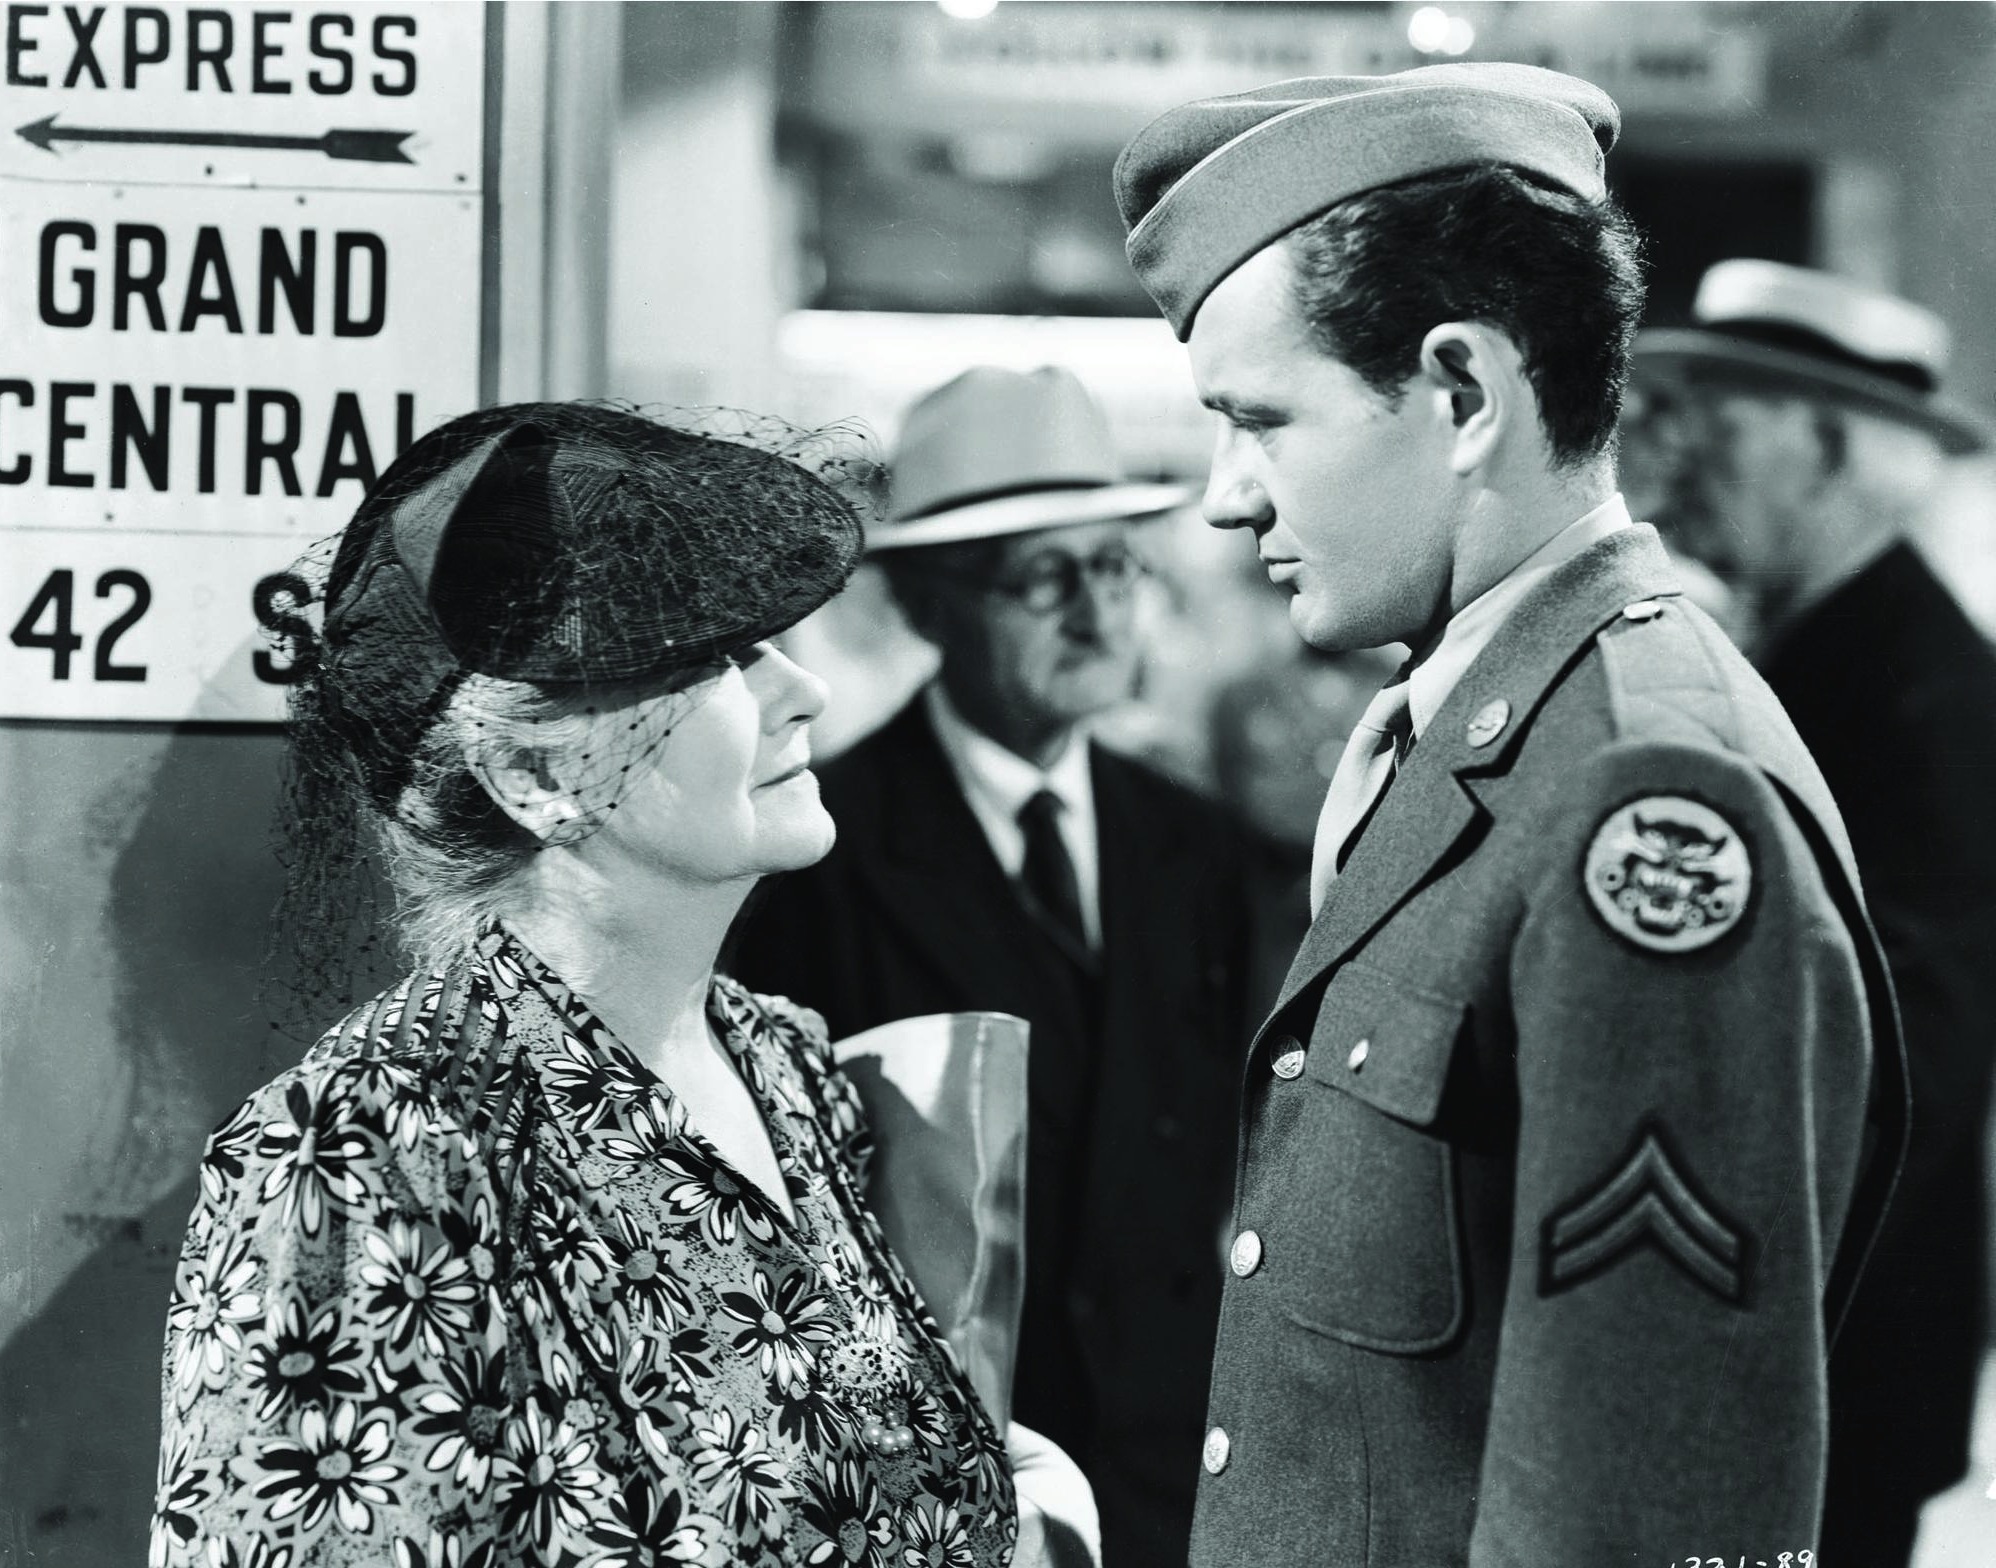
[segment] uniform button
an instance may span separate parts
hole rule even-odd
[[[1202,1458],[1205,1470],[1210,1474],[1217,1476],[1226,1468],[1230,1457],[1230,1439],[1224,1428],[1216,1426],[1209,1430],[1204,1442]]]
[[[1165,1142],[1174,1142],[1180,1137],[1182,1130],[1181,1124],[1175,1116],[1168,1113],[1157,1116],[1154,1124],[1154,1133],[1159,1140]]]
[[[1292,1037],[1282,1037],[1273,1043],[1271,1069],[1277,1078],[1287,1081],[1301,1077],[1305,1064],[1305,1052],[1301,1044]]]
[[[1511,706],[1507,700],[1499,698],[1484,705],[1469,721],[1466,727],[1466,739],[1473,748],[1481,748],[1490,744],[1503,732],[1511,716]]]
[[[1234,1274],[1239,1277],[1246,1278],[1254,1273],[1262,1260],[1263,1248],[1261,1239],[1254,1229],[1246,1229],[1237,1235],[1230,1252],[1230,1265]]]
[[[1621,612],[1624,618],[1633,622],[1643,622],[1654,618],[1662,613],[1663,605],[1655,599],[1646,599],[1627,604]]]
[[[1352,1048],[1348,1057],[1348,1068],[1355,1073],[1361,1069],[1368,1057],[1370,1048],[1369,1039],[1362,1038]]]

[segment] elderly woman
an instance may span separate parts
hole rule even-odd
[[[861,1199],[867,1134],[814,1015],[714,974],[717,949],[757,877],[816,861],[834,837],[809,768],[808,728],[823,688],[767,641],[835,593],[856,562],[859,525],[836,491],[787,459],[604,407],[546,404],[491,410],[446,424],[399,460],[343,533],[327,586],[323,656],[294,706],[294,763],[306,797],[372,819],[416,973],[347,1017],[212,1136],[170,1313],[153,1564],[732,1564],[1005,1565],[1020,1527],[1006,1448]],[[293,812],[295,875],[342,855],[338,811]]]

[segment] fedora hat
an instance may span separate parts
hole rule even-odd
[[[977,366],[924,395],[909,409],[893,460],[888,519],[868,535],[869,552],[953,543],[1092,522],[1153,516],[1181,506],[1194,492],[1189,485],[1127,482],[1117,461],[1105,414],[1076,376],[1064,369],[1046,366],[1029,373]]]
[[[1952,456],[1976,452],[1991,444],[1992,427],[1980,413],[1943,396],[1940,388],[1951,350],[1951,333],[1941,317],[1900,297],[1821,271],[1756,259],[1736,259],[1718,262],[1704,274],[1694,300],[1694,326],[1639,333],[1633,351],[1638,372],[1670,368],[1715,369],[1744,379],[1815,391],[1925,430]]]

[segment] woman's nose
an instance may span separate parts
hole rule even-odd
[[[821,715],[828,700],[829,688],[824,680],[799,664],[780,649],[772,646],[757,667],[767,667],[772,679],[772,689],[765,708],[773,729],[789,723],[809,723]]]

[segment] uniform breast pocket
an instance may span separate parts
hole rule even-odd
[[[1285,1131],[1294,1148],[1280,1164],[1292,1174],[1270,1216],[1269,1272],[1291,1319],[1304,1327],[1368,1349],[1407,1354],[1437,1350],[1455,1338],[1465,1318],[1465,1286],[1452,1149],[1434,1126],[1465,1013],[1463,1002],[1412,987],[1376,969],[1350,963],[1336,974],[1323,997]]]

